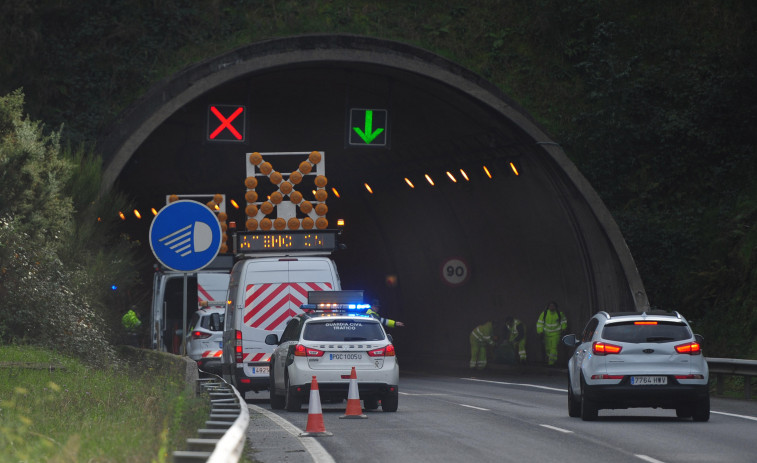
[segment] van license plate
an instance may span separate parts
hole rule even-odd
[[[252,374],[253,376],[260,375],[269,375],[269,368],[268,366],[264,366],[262,367],[253,367],[252,370]]]
[[[667,376],[631,376],[630,381],[632,385],[667,385]]]

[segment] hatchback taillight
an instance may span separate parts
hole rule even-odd
[[[193,339],[205,339],[210,337],[212,335],[209,333],[198,331],[192,331],[191,335]]]
[[[366,352],[371,357],[382,357],[395,356],[395,350],[394,345],[390,344],[380,349],[376,349]]]
[[[243,347],[242,338],[242,332],[239,330],[235,330],[235,363],[244,363]]]
[[[301,344],[297,344],[294,349],[294,355],[304,357],[319,357],[323,356],[325,352],[318,349],[308,347]]]
[[[701,348],[700,343],[694,342],[687,343],[675,346],[675,350],[680,354],[699,355],[701,354]]]
[[[612,344],[598,341],[593,343],[592,350],[595,355],[599,355],[618,354],[621,352],[622,348],[623,347]]]

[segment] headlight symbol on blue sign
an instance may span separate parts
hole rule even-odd
[[[150,244],[154,255],[164,266],[177,271],[192,272],[207,266],[217,255],[221,245],[222,232],[220,224],[215,214],[206,206],[198,202],[189,200],[181,200],[170,204],[161,209],[151,224],[150,233]]]

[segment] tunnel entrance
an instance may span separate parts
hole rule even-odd
[[[555,300],[568,317],[570,332],[579,332],[588,318],[598,310],[617,311],[641,310],[647,306],[643,285],[619,229],[599,197],[562,151],[515,103],[478,76],[434,54],[404,44],[355,36],[303,36],[254,44],[184,70],[152,90],[120,120],[118,126],[101,144],[106,156],[104,189],[116,182],[136,199],[140,209],[161,208],[167,194],[222,193],[244,205],[245,164],[248,152],[324,151],[329,182],[328,219],[345,219],[343,239],[348,249],[334,254],[344,289],[364,289],[370,298],[379,299],[384,316],[405,322],[406,328],[393,330],[399,348],[413,358],[468,360],[470,330],[484,321],[516,316],[528,326],[529,359],[542,360],[535,334],[536,320],[548,301]],[[214,120],[210,107],[244,107],[244,119],[233,118],[244,139],[217,141],[210,136],[230,115]],[[365,120],[365,109],[375,110],[377,124],[384,124],[383,145],[353,144],[350,140],[355,124],[365,132],[376,128]],[[146,223],[134,223],[130,232],[148,247]],[[244,212],[227,205],[231,220],[244,224]]]

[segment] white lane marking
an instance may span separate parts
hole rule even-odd
[[[650,463],[664,463],[663,461],[655,459],[646,455],[636,454],[635,456],[640,459],[646,461]]]
[[[417,393],[399,392],[400,395],[415,396],[446,396],[450,394],[444,393]]]
[[[714,411],[711,410],[711,413],[717,414],[734,417],[750,420],[755,421],[757,421],[757,417],[730,413]]]
[[[465,380],[497,384],[515,386],[531,387],[532,388],[547,390],[562,392],[566,392],[567,394],[567,389],[556,388],[545,386],[531,384],[521,383],[516,383],[497,381],[487,380],[472,378],[460,378]]]
[[[463,404],[457,404],[463,407],[479,410],[484,411],[490,411],[490,409]]]
[[[297,437],[305,449],[310,455],[314,463],[336,463],[333,458],[323,447],[317,440],[311,437],[300,437],[300,434],[304,432],[289,422],[272,412],[253,404],[248,404],[248,407],[266,416],[282,428],[294,436]]]
[[[546,428],[564,433],[572,433],[574,432],[566,429],[553,426],[545,424],[540,424],[538,425]]]

